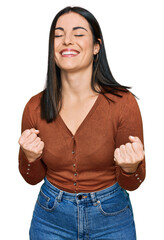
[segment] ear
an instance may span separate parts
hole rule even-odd
[[[101,44],[101,39],[96,39],[98,40],[94,45],[94,55],[97,55],[99,53]]]

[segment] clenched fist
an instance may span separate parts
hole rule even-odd
[[[39,157],[40,157],[43,151],[44,146],[44,142],[42,141],[41,141],[40,137],[37,136],[38,133],[39,135],[39,130],[32,128],[33,129],[28,129],[24,131],[19,139],[18,143],[19,143],[29,162],[33,162]]]
[[[129,136],[129,140],[132,142],[124,145],[121,145],[119,148],[115,149],[114,155],[114,159],[117,165],[119,165],[125,172],[129,173],[133,173],[136,171],[139,164],[144,158],[144,152],[143,145],[141,141],[138,137],[135,137]]]

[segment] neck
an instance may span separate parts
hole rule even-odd
[[[61,71],[62,90],[62,97],[66,99],[78,100],[82,99],[81,100],[88,96],[94,95],[93,94],[94,92],[91,87],[92,69],[88,69],[84,71],[72,72]]]

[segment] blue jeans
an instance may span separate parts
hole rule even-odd
[[[42,185],[35,207],[30,229],[30,240],[102,240],[136,240],[136,235],[134,222],[132,209],[128,193],[123,189],[117,183],[106,189],[97,192],[87,193],[79,193],[77,194],[65,192],[58,189],[54,186],[45,178],[44,184]]]

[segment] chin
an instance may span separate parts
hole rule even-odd
[[[79,70],[81,69],[71,68],[64,68],[66,69],[61,69],[63,72],[68,73],[73,73],[81,71]]]
[[[80,66],[70,65],[66,65],[64,66],[60,66],[58,67],[62,70],[60,71],[68,72],[72,72],[80,70],[79,67]]]

